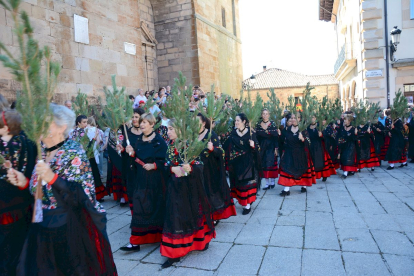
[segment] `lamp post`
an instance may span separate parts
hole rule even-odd
[[[251,86],[250,89],[253,88],[253,87],[256,82],[256,78],[254,74],[252,74],[252,76],[250,78],[250,82]]]
[[[390,56],[391,62],[394,62],[394,54],[397,50],[397,46],[400,42],[400,36],[402,31],[399,28],[398,30],[398,26],[394,26],[394,28],[391,32],[391,39],[390,44],[391,42],[390,50],[391,54]]]

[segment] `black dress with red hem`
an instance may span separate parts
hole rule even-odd
[[[278,131],[277,127],[274,121],[270,121],[269,126],[265,130],[261,125],[260,121],[256,126],[256,131],[257,139],[259,143],[260,147],[260,154],[262,169],[261,177],[267,179],[273,179],[278,177],[278,166],[277,157],[275,154],[275,150],[278,150],[278,142],[279,138]]]
[[[403,123],[400,118],[395,120],[394,121],[394,126],[391,130],[390,132],[391,134],[389,146],[385,158],[386,161],[391,164],[398,163],[403,163],[407,161],[406,151],[406,147],[404,135],[404,127]]]
[[[216,235],[212,219],[212,214],[208,199],[204,187],[203,164],[198,157],[191,165],[191,171],[187,176],[177,177],[171,171],[172,167],[176,166],[180,166],[183,162],[179,155],[177,150],[174,145],[174,141],[171,141],[166,153],[166,164],[165,168],[170,175],[167,186],[166,201],[165,218],[163,227],[162,238],[160,249],[161,255],[170,258],[179,258],[184,256],[193,251],[203,250],[210,241]]]
[[[316,127],[312,130],[310,126],[307,129],[310,141],[310,151],[316,175],[316,179],[327,178],[332,175],[336,175],[336,171],[331,159],[325,147],[324,139],[321,137],[319,137],[319,132]]]
[[[355,129],[356,128],[352,127],[347,131],[344,126],[340,131],[338,140],[340,159],[341,170],[351,172],[358,172],[357,147],[358,138],[355,134]]]
[[[132,189],[130,193],[132,202],[132,210],[131,231],[130,244],[137,245],[156,243],[161,242],[165,211],[165,199],[167,180],[167,175],[164,168],[165,164],[165,158],[167,150],[167,145],[161,136],[157,132],[151,141],[143,141],[143,135],[139,135],[136,140],[134,146],[135,156],[130,158],[132,162],[134,184],[127,187]],[[155,169],[147,171],[143,167],[144,164],[152,164],[155,163]]]
[[[299,130],[295,133],[291,132],[292,126],[290,126],[285,129],[284,136],[285,139],[283,148],[284,148],[281,158],[280,167],[280,172],[278,184],[286,187],[297,186],[312,186],[312,184],[316,184],[316,175],[309,148],[309,139],[306,131],[304,131],[303,136],[306,140],[302,142],[299,138]]]
[[[0,170],[0,257],[0,275],[6,275],[11,276],[16,275],[16,269],[19,258],[30,223],[33,200],[28,188],[21,189],[8,182],[7,177],[7,169],[1,165]],[[34,144],[28,140],[26,136],[21,134],[12,137],[8,142],[0,141],[0,153],[6,160],[10,161],[14,169],[23,173],[29,179],[34,167],[36,156],[36,148]]]
[[[250,133],[250,129],[247,128],[248,131],[243,136],[239,136],[236,129],[234,129],[224,145],[228,167],[231,192],[231,196],[237,199],[242,206],[253,203],[256,199],[257,192],[260,187],[261,178],[260,176],[262,167],[260,157],[260,146],[256,138],[256,134],[253,132],[251,137]],[[254,140],[255,148],[250,147],[250,140]]]
[[[220,144],[217,134],[213,130],[210,140],[213,144],[213,150],[211,151],[205,149],[200,156],[204,166],[203,172],[204,176],[204,184],[207,196],[211,206],[213,214],[213,219],[216,220],[226,219],[232,216],[236,216],[237,214],[233,200],[230,194],[230,190],[227,181],[224,156],[225,154]],[[206,141],[209,137],[209,132],[208,130],[202,141]]]
[[[338,134],[338,130],[334,127],[332,123],[331,122],[323,131],[323,135],[325,148],[329,155],[331,159],[335,169],[338,169],[340,166],[338,158],[338,153],[339,151],[337,138]]]
[[[377,154],[375,150],[374,140],[373,134],[368,132],[369,125],[366,125],[361,128],[360,126],[357,127],[358,131],[358,145],[359,143],[358,152],[358,169],[371,168],[380,166],[379,160]]]

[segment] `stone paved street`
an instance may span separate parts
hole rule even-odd
[[[252,212],[246,216],[241,216],[241,206],[237,205],[239,215],[220,223],[216,228],[217,236],[206,252],[192,252],[173,267],[160,271],[160,265],[166,260],[160,254],[158,245],[143,245],[140,252],[128,253],[122,252],[118,249],[128,243],[129,238],[130,210],[126,207],[122,208],[109,198],[103,203],[107,209],[109,222],[107,228],[119,275],[275,275],[414,275],[414,164],[387,172],[385,164],[372,173],[366,169],[343,181],[339,176],[334,176],[324,183],[319,180],[317,184],[310,188],[307,194],[300,194],[300,188],[293,188],[290,196],[285,198],[279,197],[280,187],[267,191],[261,191],[258,200],[254,203]]]

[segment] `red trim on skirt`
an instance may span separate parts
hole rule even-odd
[[[358,167],[357,165],[351,166],[349,166],[341,165],[341,170],[350,172],[356,172],[358,171]]]
[[[235,187],[236,188],[232,188],[230,193],[231,197],[235,198],[237,199],[239,204],[243,206],[245,206],[255,201],[256,200],[257,188],[255,187],[253,187],[249,189],[246,191],[242,191]],[[255,184],[251,184],[248,186],[252,186]]]
[[[328,153],[325,149],[324,145],[323,144],[324,156],[324,169],[323,167],[322,171],[315,171],[316,176],[316,179],[320,179],[324,177],[329,177],[332,175],[336,175],[336,171],[331,159]]]
[[[129,202],[127,194],[127,190],[122,178],[121,172],[113,165],[112,168],[112,186],[111,193],[113,193],[114,200],[117,201],[121,199],[122,198],[124,198],[126,202]]]
[[[162,234],[162,239],[160,249],[161,255],[170,258],[178,258],[182,257],[186,255],[192,251],[200,251],[204,249],[206,245],[210,242],[212,238],[215,238],[216,234],[214,230],[210,231],[210,230],[206,224],[203,225],[200,230],[188,237],[176,239],[170,238]]]
[[[162,238],[162,234],[161,232],[159,233],[148,233],[142,236],[131,235],[130,238],[130,243],[133,245],[139,245],[156,243],[161,242]]]
[[[97,187],[95,187],[96,197],[97,200],[100,200],[107,195],[109,195],[104,185]]]
[[[333,163],[334,165],[335,170],[339,169],[340,168],[340,164],[339,161],[337,161]]]
[[[275,156],[274,166],[263,168],[262,172],[260,172],[261,179],[262,178],[268,179],[271,178],[277,178],[279,172],[278,165],[276,157]]]
[[[232,216],[236,216],[237,214],[235,206],[233,202],[231,202],[233,203],[224,210],[225,211],[221,210],[217,211],[214,213],[213,214],[213,220],[219,220],[226,219]]]
[[[384,144],[381,148],[381,152],[379,157],[381,157],[378,159],[382,160],[385,160],[385,158],[387,151],[389,147],[390,142],[390,138],[387,134],[387,136],[385,136],[384,140]]]
[[[368,160],[359,160],[358,165],[358,169],[369,168],[375,167],[379,167],[380,165],[379,159],[378,158],[376,154],[374,145],[371,140],[370,145],[370,159]]]

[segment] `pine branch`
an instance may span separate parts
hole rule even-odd
[[[92,112],[93,107],[90,107],[89,105],[88,98],[86,94],[81,92],[81,91],[79,88],[78,93],[74,101],[73,102],[73,108],[77,116],[82,115],[89,116]]]
[[[267,95],[269,99],[264,105],[264,107],[268,109],[270,114],[270,119],[275,122],[277,127],[279,127],[281,120],[284,105],[282,103],[282,106],[278,97],[277,97],[275,92],[273,88],[271,88],[267,94]]]
[[[393,105],[389,108],[391,108],[391,118],[394,120],[398,118],[401,118],[402,121],[404,118],[408,118],[408,109],[407,111],[408,106],[408,102],[403,93],[400,89],[396,94],[396,96],[393,101]]]
[[[210,120],[210,130],[209,137],[210,140],[213,123],[215,121],[219,118],[223,111],[223,106],[226,98],[220,97],[216,100],[215,98],[214,85],[213,86],[212,84],[210,93],[208,93],[206,98],[207,100],[207,105],[206,110],[205,112],[201,102],[199,105],[200,112],[207,118]]]

